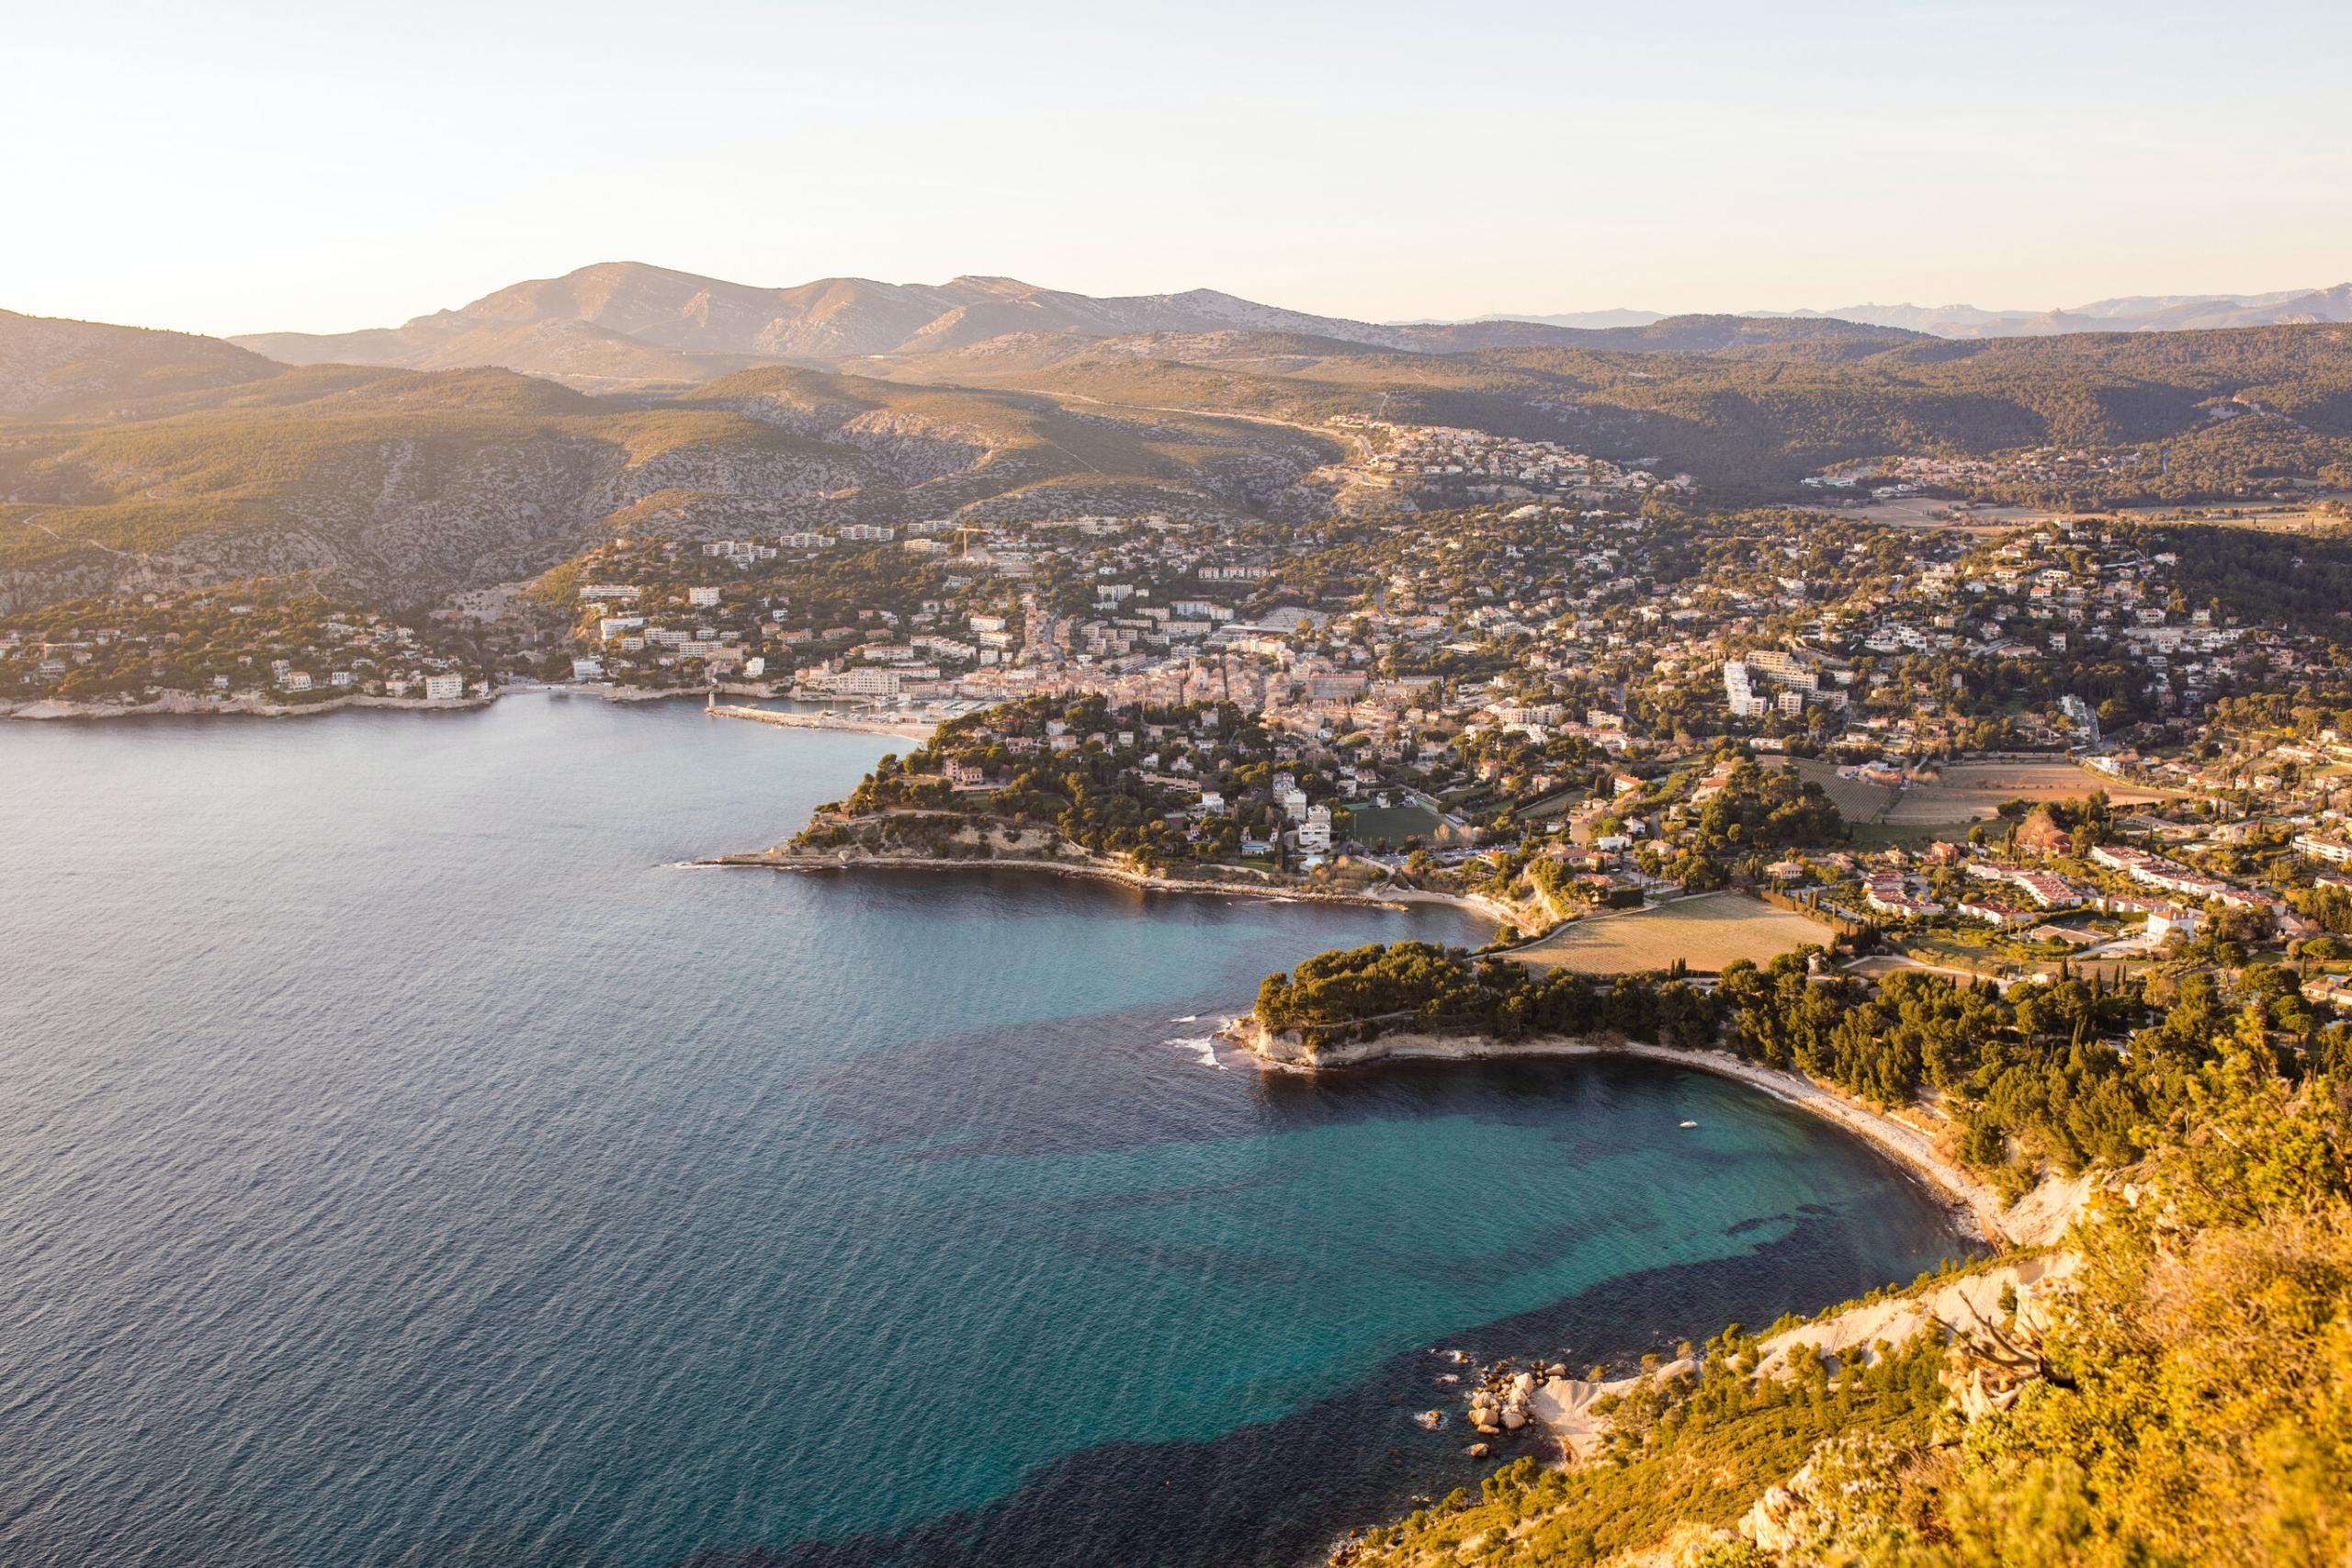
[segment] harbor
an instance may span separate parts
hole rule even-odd
[[[714,696],[707,705],[707,712],[714,716],[789,728],[849,731],[888,735],[917,741],[928,740],[937,728],[935,721],[913,715],[868,710],[848,713],[827,709],[815,713],[786,711],[741,705],[718,705]]]

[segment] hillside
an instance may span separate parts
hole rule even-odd
[[[1838,462],[1893,454],[1982,455],[2043,446],[2111,448],[2149,445],[2142,468],[2104,500],[2217,498],[2280,475],[2352,483],[2352,326],[2327,325],[1954,341],[1911,336],[1889,340],[1838,322],[1826,333],[1742,333],[1743,318],[1684,318],[1588,336],[1649,339],[1651,353],[1521,345],[1437,356],[1297,334],[1156,333],[1079,343],[1054,337],[1002,339],[889,364],[889,377],[1012,387],[1141,407],[1215,408],[1309,422],[1348,412],[1560,441],[1616,458],[1655,456],[1721,491],[1785,496],[1799,477]]]
[[[0,310],[0,414],[96,412],[180,392],[236,386],[276,375],[282,367],[260,355],[217,339],[183,333],[22,315]]]
[[[1016,392],[934,389],[783,367],[737,373],[686,395],[603,400],[503,369],[429,372],[312,366],[160,403],[148,416],[114,422],[0,422],[0,609],[117,587],[169,587],[257,574],[307,573],[381,602],[407,602],[538,570],[613,532],[719,533],[942,515],[978,506],[1090,510],[1122,504],[1218,516],[1283,510],[1298,478],[1338,455],[1334,443],[1277,426],[1182,416],[1123,417]]]
[[[1857,458],[2081,450],[2113,459],[2051,499],[2081,502],[2229,498],[2294,479],[2352,486],[2352,326],[2335,324],[1951,341],[1835,322],[1700,316],[1559,335],[1611,348],[1515,342],[1444,354],[1238,325],[1090,336],[1057,328],[960,338],[1031,310],[1063,322],[1102,305],[988,279],[948,286],[975,294],[946,326],[918,290],[820,290],[771,344],[876,341],[921,318],[924,352],[854,361],[862,372],[741,361],[709,346],[779,322],[772,299],[709,293],[692,321],[674,314],[683,276],[596,270],[496,297],[469,326],[435,320],[426,359],[455,362],[487,342],[571,367],[563,383],[498,368],[283,366],[217,339],[0,317],[0,603],[17,605],[129,582],[170,585],[254,572],[311,571],[368,595],[417,597],[535,570],[616,530],[717,533],[934,517],[972,511],[1177,511],[1198,517],[1305,518],[1328,503],[1301,480],[1344,452],[1322,429],[1336,415],[1477,429],[1692,473],[1716,500],[1792,499],[1800,477]],[[633,368],[622,395],[585,396],[577,387],[609,388],[615,364]],[[623,334],[659,321],[674,344]],[[1243,302],[1171,296],[1233,315]]]

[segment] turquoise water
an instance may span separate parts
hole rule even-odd
[[[1863,1146],[1737,1086],[1639,1064],[1568,1063],[1396,1070],[1315,1083],[1261,1079],[1204,1042],[1265,972],[1340,942],[1483,937],[1456,915],[1148,896],[1010,875],[830,877],[691,868],[684,861],[780,839],[894,741],[709,720],[693,710],[526,696],[478,713],[0,728],[0,1559],[9,1563],[1286,1563],[1419,1492],[1473,1480],[1458,1431],[1424,1434],[1406,1417],[1440,1399],[1438,1346],[1607,1360],[1905,1278],[1961,1246],[1931,1201]]]

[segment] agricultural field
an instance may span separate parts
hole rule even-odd
[[[2164,792],[2134,788],[2093,773],[2066,760],[2054,758],[2011,761],[1984,760],[1947,763],[1929,780],[1905,788],[1880,819],[1890,827],[1926,828],[1959,826],[1994,816],[1998,807],[2008,800],[2051,801],[2083,798],[2102,788],[2116,806],[2139,805],[2165,798]]]
[[[1738,958],[1760,964],[1804,944],[1827,945],[1833,935],[1828,926],[1738,893],[1718,893],[1690,897],[1639,911],[1579,919],[1529,944],[1510,951],[1509,957],[1537,970],[1568,969],[1589,974],[1623,974],[1665,969],[1679,959],[1693,972],[1714,972]]]
[[[1856,847],[1868,850],[1935,837],[1995,816],[2000,805],[2011,800],[2049,801],[2081,799],[2102,788],[2115,806],[2128,807],[2166,798],[2165,792],[2137,788],[2090,772],[2064,757],[2009,760],[1980,759],[1946,763],[1930,777],[1902,789],[1840,777],[1833,763],[1804,758],[1778,759],[1776,763],[1823,787],[1853,829]]]

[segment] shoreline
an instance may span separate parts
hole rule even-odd
[[[1796,1072],[1772,1068],[1718,1051],[1702,1051],[1634,1042],[1540,1037],[1509,1044],[1485,1036],[1438,1036],[1401,1033],[1340,1048],[1314,1062],[1271,1054],[1261,1045],[1268,1033],[1247,1014],[1220,1028],[1216,1037],[1247,1051],[1263,1071],[1312,1074],[1392,1062],[1500,1060],[1520,1057],[1617,1056],[1643,1059],[1729,1078],[1836,1123],[1865,1141],[1943,1197],[1958,1215],[1964,1211],[1984,1240],[1999,1250],[2044,1239],[2022,1233],[2018,1209],[2004,1203],[1994,1190],[1943,1156],[1927,1131],[1856,1101]]]
[[[749,867],[773,870],[838,873],[870,870],[965,871],[1006,870],[1048,874],[1062,878],[1106,883],[1148,892],[1225,895],[1280,901],[1317,902],[1398,909],[1416,904],[1438,904],[1493,920],[1499,926],[1515,922],[1511,911],[1479,894],[1458,895],[1408,887],[1353,892],[1204,878],[1164,877],[1097,863],[1003,858],[992,859],[899,856],[854,856],[847,859],[771,851],[715,856],[694,862],[698,866]]]
[[[709,688],[618,688],[606,683],[541,682],[502,686],[488,694],[452,698],[403,697],[357,692],[308,703],[285,703],[248,698],[216,699],[212,693],[173,689],[137,704],[99,703],[47,697],[0,706],[0,719],[38,723],[170,716],[290,718],[356,709],[400,711],[468,711],[488,707],[504,697],[539,692],[594,696],[606,702],[623,705],[685,698],[707,700]],[[762,688],[722,684],[719,694],[768,700],[776,695]]]
[[[297,718],[358,708],[403,711],[471,711],[490,706],[503,694],[437,699],[355,694],[313,703],[293,704],[207,700],[203,694],[167,692],[153,701],[132,705],[87,703],[42,698],[0,710],[0,718],[28,723],[51,723],[171,716],[216,717]]]

